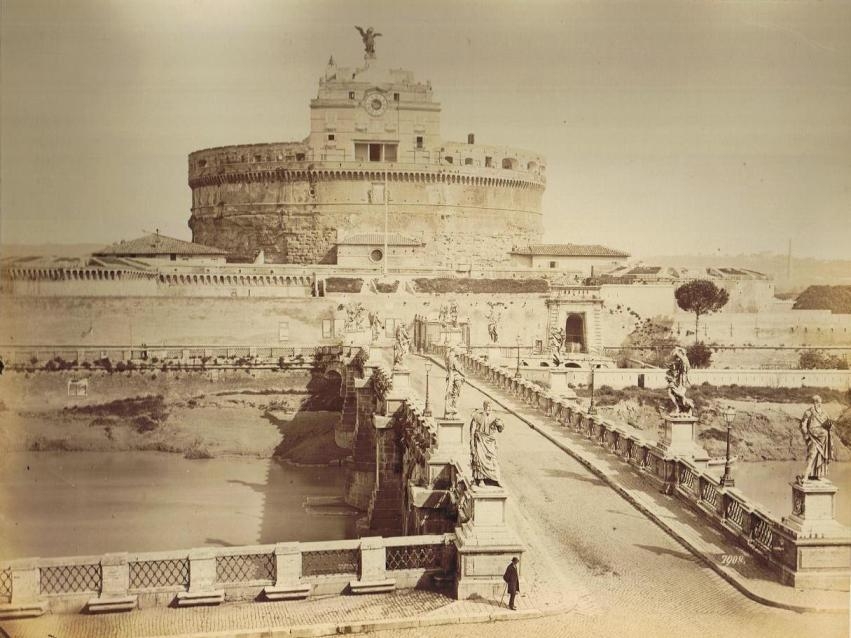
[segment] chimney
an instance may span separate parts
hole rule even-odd
[[[467,139],[467,143],[473,145],[471,144],[475,144],[475,137],[474,133],[468,133]]]

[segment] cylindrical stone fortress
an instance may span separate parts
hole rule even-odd
[[[196,151],[189,156],[189,184],[192,190],[192,241],[228,250],[233,257],[254,258],[262,250],[267,261],[281,263],[336,263],[336,243],[355,233],[383,233],[385,225],[385,182],[388,188],[388,230],[421,240],[423,266],[475,265],[486,266],[508,261],[511,247],[539,242],[542,234],[541,201],[545,186],[545,164],[541,155],[504,147],[483,145],[443,142],[439,135],[439,104],[432,100],[430,85],[414,82],[410,71],[381,69],[374,58],[367,58],[362,69],[339,69],[330,61],[316,98],[311,103],[311,134],[304,142],[239,145]]]

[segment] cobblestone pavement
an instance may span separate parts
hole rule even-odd
[[[112,638],[159,637],[214,633],[225,636],[247,631],[264,632],[277,628],[313,626],[328,633],[336,633],[335,626],[393,619],[426,618],[434,622],[456,622],[460,618],[474,618],[486,615],[509,616],[508,610],[498,608],[493,601],[457,601],[441,593],[415,590],[409,590],[386,594],[316,598],[308,601],[229,604],[217,607],[196,607],[181,609],[153,608],[124,613],[97,615],[48,615],[35,619],[3,622],[1,628],[11,638]]]

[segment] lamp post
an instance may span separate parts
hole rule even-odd
[[[432,416],[430,405],[429,394],[429,375],[432,363],[428,361],[425,364],[426,381],[425,400],[425,406],[423,416],[428,417]]]
[[[516,368],[514,376],[515,379],[520,379],[522,375],[520,371],[520,338],[519,335],[516,339],[517,356],[516,361]]]
[[[723,414],[727,427],[726,450],[724,473],[720,480],[721,487],[735,487],[735,482],[731,474],[730,459],[730,444],[732,425],[736,416],[736,412],[733,407],[728,405]]]
[[[595,405],[594,395],[595,391],[595,370],[597,366],[596,364],[592,364],[591,367],[590,398],[590,402],[588,410],[588,415],[593,415],[597,413]]]

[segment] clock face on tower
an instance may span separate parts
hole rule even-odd
[[[384,113],[387,105],[387,99],[383,94],[376,92],[370,92],[365,95],[363,105],[368,114],[374,116],[378,116]]]

